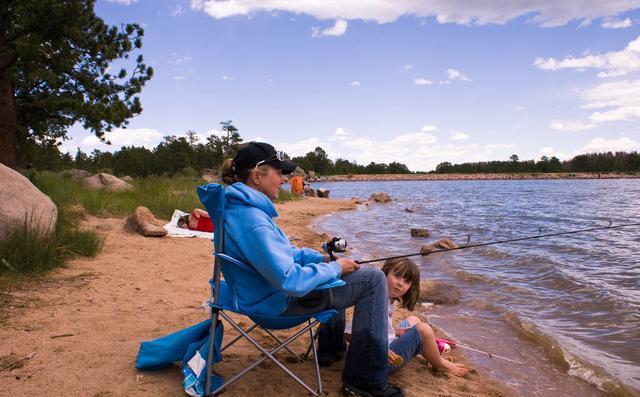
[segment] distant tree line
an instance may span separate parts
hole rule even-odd
[[[580,154],[569,160],[561,161],[555,157],[542,156],[539,161],[532,160],[520,161],[517,155],[512,155],[508,161],[496,161],[454,164],[447,162],[440,163],[432,173],[551,173],[574,172],[640,172],[640,154],[634,151],[629,153],[625,152],[611,152]]]
[[[56,171],[72,168],[78,168],[93,172],[107,172],[119,175],[129,175],[133,177],[143,177],[151,175],[173,175],[177,173],[187,173],[200,174],[207,169],[218,170],[224,159],[234,156],[238,146],[244,141],[231,121],[220,122],[222,134],[211,134],[204,142],[199,142],[199,136],[193,131],[189,131],[184,137],[166,136],[162,142],[152,149],[142,147],[126,146],[114,152],[95,150],[91,153],[85,153],[79,150],[74,155],[59,152],[59,144],[52,141],[31,142],[28,147],[31,168]],[[539,161],[531,160],[520,161],[518,155],[512,154],[508,161],[495,161],[455,164],[448,162],[439,163],[433,173],[550,173],[573,172],[640,172],[640,153],[612,152],[583,154],[562,162],[556,157],[543,156]],[[332,161],[323,148],[318,147],[304,155],[291,158],[303,171],[313,171],[318,175],[379,174],[407,174],[412,173],[405,164],[397,162],[385,163],[370,162],[367,166],[341,158]]]
[[[216,135],[212,134],[206,139],[206,143],[200,143],[198,135],[193,131],[189,131],[185,137],[166,136],[162,142],[153,149],[148,149],[144,147],[126,146],[112,153],[95,149],[91,154],[84,153],[79,148],[74,157],[67,153],[61,153],[58,148],[58,144],[47,142],[39,144],[32,144],[29,148],[32,168],[43,170],[59,170],[71,168],[77,168],[93,172],[103,171],[120,175],[128,175],[134,177],[143,177],[151,175],[172,175],[182,172],[200,173],[206,169],[216,169],[220,167],[224,159],[235,155],[238,146],[242,141],[237,128],[229,121],[221,122],[222,135]]]
[[[334,162],[328,156],[325,150],[320,147],[317,147],[312,151],[303,156],[293,157],[291,160],[304,170],[307,171],[311,170],[320,175],[334,175],[357,174],[407,174],[411,172],[405,164],[394,162],[388,164],[371,162],[367,165],[360,165],[355,162],[351,162],[348,160],[339,158]]]

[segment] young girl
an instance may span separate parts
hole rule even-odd
[[[420,293],[420,276],[418,267],[413,261],[406,258],[385,261],[382,270],[387,277],[388,296],[390,300],[389,305],[389,322],[388,329],[389,351],[389,371],[394,372],[400,368],[416,355],[421,354],[432,366],[435,370],[442,371],[457,376],[462,376],[469,372],[467,368],[460,364],[455,364],[441,357],[437,344],[433,329],[417,317],[411,316],[401,322],[398,327],[393,328],[392,319],[395,301],[400,301],[401,306],[411,311],[415,308]],[[345,330],[346,338],[350,339],[351,324],[348,324]]]

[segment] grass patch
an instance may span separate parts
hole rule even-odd
[[[51,232],[45,232],[43,228],[31,227],[27,220],[23,223],[16,226],[6,238],[0,241],[0,274],[12,276],[26,275],[45,272],[65,264],[67,260],[78,257],[92,257],[99,253],[103,244],[103,237],[94,231],[79,229],[77,225],[78,221],[65,211],[65,207],[59,207],[59,215],[55,230]]]
[[[80,182],[49,172],[39,172],[29,177],[35,185],[46,194],[59,206],[73,204],[80,205],[90,213],[101,216],[129,216],[137,206],[145,206],[155,215],[160,218],[169,219],[175,209],[190,211],[195,208],[202,208],[196,193],[196,187],[207,182],[197,176],[189,176],[161,177],[155,176],[144,178],[136,178],[132,183],[135,189],[119,192],[111,192],[104,190],[92,190],[84,188]]]

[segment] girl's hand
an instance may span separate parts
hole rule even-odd
[[[395,333],[397,337],[399,337],[403,335],[407,332],[408,329],[406,328],[396,328],[398,327],[394,328]]]
[[[396,366],[400,366],[404,363],[402,357],[391,350],[388,350],[388,363],[391,365]]]

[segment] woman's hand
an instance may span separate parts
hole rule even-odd
[[[352,273],[360,268],[360,265],[353,261],[353,260],[346,258],[338,258],[337,261],[341,266],[342,268],[341,276],[345,276]]]

